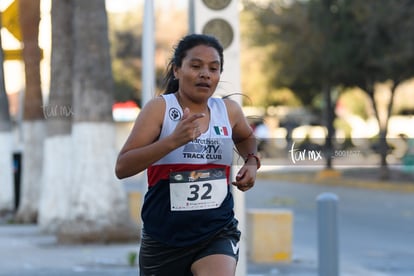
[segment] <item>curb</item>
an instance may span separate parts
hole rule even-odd
[[[362,180],[352,176],[345,176],[340,170],[327,170],[323,169],[318,171],[306,171],[284,172],[269,171],[267,172],[258,172],[257,177],[259,179],[282,181],[288,181],[306,184],[313,184],[330,186],[347,187],[376,190],[380,190],[407,193],[414,193],[414,182],[400,181],[394,181],[370,180],[366,179]]]

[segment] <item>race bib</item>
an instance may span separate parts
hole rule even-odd
[[[210,169],[208,170],[189,171],[181,172],[175,172],[170,174],[170,191],[171,211],[185,211],[198,210],[211,209],[220,207],[227,195],[228,189],[227,180],[224,169]]]

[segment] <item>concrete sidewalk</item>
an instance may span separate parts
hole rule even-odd
[[[75,245],[62,245],[57,243],[55,236],[41,233],[36,225],[29,225],[9,224],[0,221],[0,276],[38,276],[47,276],[86,275],[90,276],[101,275],[109,275],[113,276],[120,275],[138,275],[138,267],[129,265],[129,256],[134,253],[138,253],[139,243],[112,244],[102,245],[97,244]],[[375,181],[364,179],[355,180],[352,176],[342,174],[334,181],[319,178],[314,169],[305,170],[299,169],[288,172],[284,169],[272,167],[265,163],[258,179],[265,178],[271,178],[281,181],[328,185],[343,185],[364,188],[370,188],[390,190],[397,189],[404,193],[414,191],[414,182],[397,182],[399,183]],[[317,276],[317,253],[315,248],[304,248],[295,242],[293,250],[293,259],[291,263],[283,264],[279,263],[271,264],[258,264],[251,262],[247,263],[248,276],[292,275],[299,276]],[[383,276],[388,274],[380,274],[365,270],[354,264],[348,264],[342,263],[341,276]],[[135,180],[133,184],[127,185],[127,189],[135,189],[140,186]],[[298,251],[302,255],[295,255]]]
[[[273,179],[276,181],[286,181],[298,183],[327,185],[330,186],[340,186],[352,188],[357,188],[378,190],[391,191],[405,193],[414,193],[414,169],[412,166],[408,172],[401,166],[389,166],[389,179],[383,180],[380,179],[380,168],[377,166],[336,166],[332,169],[325,169],[325,164],[320,164],[316,166],[307,165],[305,166],[297,166],[275,165],[286,161],[276,161],[272,159],[266,159],[262,161],[262,166],[257,175],[257,179]]]
[[[138,266],[129,266],[128,256],[132,253],[137,253],[140,245],[132,243],[99,245],[95,244],[77,245],[63,245],[57,244],[55,236],[40,233],[38,227],[33,225],[2,224],[0,227],[0,276],[35,276],[39,275],[46,276],[86,275],[90,276],[99,275],[109,275],[113,276],[120,275],[138,275]],[[302,255],[301,260],[295,260],[291,263],[287,264],[260,264],[248,263],[248,276],[254,276],[277,275],[295,275],[304,276],[317,275],[315,260],[305,260]]]
[[[129,254],[138,252],[139,244],[132,243],[99,245],[95,244],[77,245],[58,245],[54,236],[40,233],[38,227],[33,225],[0,224],[0,276],[68,276],[77,275],[100,276],[104,275],[117,276],[137,276],[139,271],[137,266],[130,266],[128,259]],[[296,252],[301,252],[301,256],[293,256],[292,263],[256,264],[251,262],[247,264],[248,271],[247,276],[294,276],[314,276],[318,275],[315,250],[303,248],[295,248]],[[386,274],[372,273],[352,264],[342,264],[345,268],[341,270],[342,276],[385,276]]]
[[[40,233],[36,225],[0,225],[0,275],[10,276],[13,275],[103,275],[137,275],[137,268],[128,265],[128,254],[132,252],[137,252],[138,244],[83,245],[58,245],[55,236]]]

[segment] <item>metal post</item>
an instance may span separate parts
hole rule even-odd
[[[337,215],[337,207],[338,197],[332,193],[323,193],[317,197],[318,230],[318,260],[319,276],[339,276],[338,245],[338,238]]]
[[[238,228],[242,233],[241,238],[239,242],[239,258],[236,271],[236,276],[247,276],[247,251],[246,246],[247,244],[246,239],[247,235],[246,218],[245,197],[244,192],[237,190],[234,185],[233,187],[234,205],[234,209],[235,215],[239,222]],[[236,179],[234,174],[237,172],[233,166],[232,173],[232,179]]]
[[[143,64],[142,75],[142,93],[141,106],[144,106],[148,101],[152,99],[155,89],[155,47],[154,30],[155,32],[154,23],[154,8],[152,0],[145,0],[144,7],[143,37],[142,44],[142,60]]]
[[[192,34],[196,32],[195,29],[195,14],[194,9],[195,9],[194,5],[194,1],[192,0],[188,0],[188,16],[189,34]]]

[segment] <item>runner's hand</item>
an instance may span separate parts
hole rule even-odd
[[[253,165],[247,163],[245,164],[244,164],[242,168],[241,168],[236,176],[236,180],[231,183],[236,186],[239,190],[243,191],[243,192],[248,190],[254,186],[257,172],[257,166]]]
[[[174,131],[171,135],[173,135],[174,139],[180,146],[185,144],[199,137],[201,133],[199,126],[198,119],[202,118],[206,115],[203,113],[198,113],[190,115],[190,111],[189,108],[185,108],[183,114],[182,118]]]

